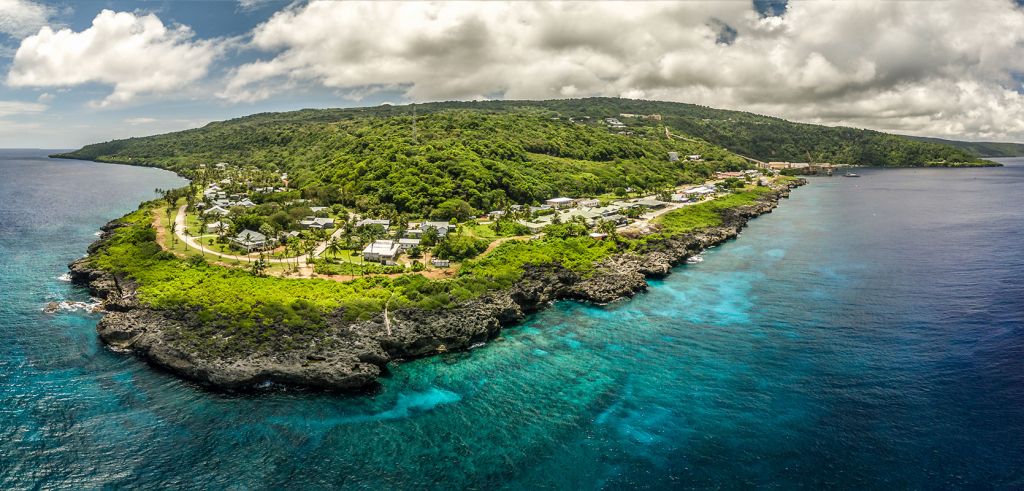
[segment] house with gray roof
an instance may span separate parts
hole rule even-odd
[[[215,205],[207,209],[202,213],[205,215],[210,215],[225,216],[231,213],[227,209],[219,205]]]
[[[651,209],[659,209],[665,207],[666,203],[656,199],[652,198],[641,198],[633,201],[634,204],[641,207]]]
[[[273,248],[276,243],[274,239],[267,237],[262,233],[246,229],[235,236],[228,239],[232,244],[248,253],[265,250]]]
[[[446,236],[450,232],[453,227],[449,222],[423,222],[420,226],[421,230],[425,231],[431,228],[436,229],[440,237]]]
[[[437,231],[438,237],[445,237],[453,227],[449,222],[424,222],[417,224],[410,224],[412,225],[406,232],[406,236],[417,238],[422,237],[427,230],[432,228]]]
[[[227,230],[231,225],[222,221],[217,221],[215,222],[206,224],[206,233],[221,233]]]
[[[421,240],[416,238],[401,238],[397,240],[401,250],[405,251],[411,249],[420,245]]]
[[[386,232],[390,225],[390,220],[384,219],[362,219],[355,224],[357,228],[376,225],[380,225]]]
[[[332,218],[308,216],[299,222],[302,227],[309,229],[317,229],[334,228],[334,219]]]

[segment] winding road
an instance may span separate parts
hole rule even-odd
[[[175,220],[175,232],[176,236],[189,246],[222,258],[247,261],[258,258],[258,256],[248,255],[238,255],[228,254],[216,251],[196,241],[194,236],[185,236],[184,232],[186,229],[186,217],[187,205],[182,205],[178,210]],[[297,258],[293,257],[291,258],[264,258],[268,263],[285,264],[294,264]],[[304,270],[308,266],[306,256],[297,257],[300,270]],[[317,248],[326,247],[326,244],[323,244]],[[321,249],[316,255],[323,251]]]

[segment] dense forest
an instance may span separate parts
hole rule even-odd
[[[1024,156],[1024,144],[1019,143],[997,142],[980,142],[958,141],[935,138],[909,136],[908,138],[931,143],[935,143],[953,146],[977,156],[995,158]]]
[[[301,189],[306,196],[359,209],[373,209],[385,204],[400,212],[428,213],[435,208],[468,205],[478,210],[491,210],[509,203],[534,203],[557,195],[588,196],[632,190],[654,190],[705,179],[715,171],[740,169],[751,165],[742,156],[758,159],[898,166],[977,161],[975,156],[957,148],[872,131],[799,124],[747,113],[718,110],[696,105],[608,98],[570,100],[455,102],[258,114],[180,132],[89,145],[64,157],[165,167],[189,176],[202,164],[222,162],[289,174],[292,187]],[[700,161],[687,161],[685,155],[701,155]],[[684,157],[677,161],[669,159],[669,151]],[[619,124],[605,120],[618,117]]]

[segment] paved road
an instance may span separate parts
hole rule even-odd
[[[215,251],[206,246],[201,246],[192,235],[187,237],[183,234],[186,228],[186,215],[187,205],[181,205],[175,218],[175,234],[188,245],[198,250],[204,251],[215,256],[242,261],[246,261],[259,257],[250,255],[249,256],[228,254]],[[296,262],[295,258],[284,258],[282,259],[269,258],[265,259],[268,263],[284,263],[293,264]],[[299,256],[298,263],[300,268],[306,268],[306,256]]]

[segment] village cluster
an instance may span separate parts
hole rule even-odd
[[[553,225],[572,223],[584,225],[593,239],[600,240],[620,232],[649,230],[652,219],[680,207],[710,199],[749,184],[767,185],[769,177],[790,166],[760,164],[759,169],[716,173],[713,179],[699,185],[682,186],[645,195],[625,187],[626,196],[578,197],[554,197],[533,205],[510,205],[468,220],[432,221],[426,218],[416,222],[404,216],[377,216],[357,214],[340,205],[303,197],[299,191],[289,187],[289,175],[221,162],[211,166],[199,165],[207,178],[200,199],[190,201],[189,217],[176,217],[180,225],[177,234],[189,235],[189,223],[198,233],[191,233],[202,247],[217,248],[225,255],[261,253],[280,262],[286,258],[304,256],[306,261],[315,263],[320,258],[342,256],[350,260],[402,268],[449,268],[453,262],[476,256],[498,237],[540,238]],[[619,114],[602,120],[611,132],[629,131],[621,119],[661,120],[661,115]],[[702,155],[667,152],[664,158],[671,162],[704,162]],[[499,230],[498,224],[503,225],[498,233],[480,233],[483,226]]]
[[[202,190],[202,197],[192,204],[191,220],[200,233],[192,236],[212,248],[229,249],[241,254],[276,253],[280,257],[306,255],[311,261],[342,248],[363,262],[392,266],[426,265],[436,268],[449,268],[453,260],[465,259],[465,255],[436,250],[452,234],[462,235],[464,228],[487,226],[503,220],[514,224],[523,236],[539,237],[545,233],[545,228],[560,223],[581,223],[593,231],[589,235],[596,240],[605,239],[610,231],[644,227],[652,218],[674,209],[719,195],[738,185],[753,183],[764,185],[771,171],[751,170],[717,173],[714,179],[700,185],[685,186],[647,196],[613,199],[554,197],[534,206],[513,205],[501,210],[495,210],[460,224],[455,221],[411,221],[356,215],[337,205],[327,206],[300,197],[297,191],[289,189],[287,174],[276,175],[279,184],[255,186],[248,175],[256,171],[233,168],[230,164],[219,163],[211,167],[220,179],[208,183]],[[246,225],[245,218],[251,210],[270,202],[278,211],[259,227]],[[671,161],[681,160],[675,151],[665,157]],[[700,161],[701,155],[688,155],[685,160]],[[404,254],[409,260],[399,261]]]

